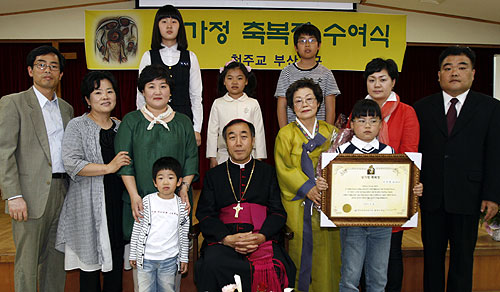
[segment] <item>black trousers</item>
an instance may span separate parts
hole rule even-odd
[[[389,260],[388,269],[387,282],[385,292],[401,292],[404,271],[403,262],[402,251],[401,247],[402,245],[403,231],[401,231],[392,233]]]
[[[80,292],[122,292],[123,262],[123,258],[124,248],[119,248],[117,249],[112,249],[112,253],[113,269],[108,272],[103,272],[103,287],[101,291],[101,284],[100,277],[101,271],[99,270],[97,271],[87,272],[80,270]]]
[[[474,251],[477,239],[479,215],[479,211],[474,215],[452,214],[447,212],[442,208],[435,211],[422,211],[422,238],[424,249],[424,292],[441,292],[445,290],[445,259],[448,241],[450,245],[450,258],[446,292],[468,292],[472,291]]]

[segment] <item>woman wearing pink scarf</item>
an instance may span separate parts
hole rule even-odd
[[[369,62],[366,66],[364,73],[368,92],[367,99],[371,99],[378,103],[381,109],[383,121],[381,130],[379,134],[379,141],[394,148],[396,153],[414,152],[418,152],[419,134],[419,123],[414,109],[410,106],[401,102],[399,97],[396,93],[392,91],[398,77],[398,68],[396,63],[391,59],[383,60],[385,59],[377,58]],[[401,291],[403,275],[403,264],[401,246],[403,234],[403,229],[398,227],[393,229],[391,243],[386,292]]]

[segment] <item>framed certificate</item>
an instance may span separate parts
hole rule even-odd
[[[322,176],[327,180],[329,187],[322,195],[322,210],[331,221],[337,226],[401,226],[406,222],[417,212],[418,200],[417,196],[413,194],[413,188],[419,181],[419,168],[404,154],[339,154],[335,159],[331,160],[327,166],[322,170]]]

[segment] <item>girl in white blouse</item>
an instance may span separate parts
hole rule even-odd
[[[212,168],[221,163],[225,162],[228,157],[227,148],[222,133],[224,126],[230,121],[237,119],[243,119],[253,124],[255,128],[255,142],[253,152],[253,157],[257,159],[267,159],[264,125],[261,110],[257,100],[247,95],[253,95],[256,85],[256,79],[250,67],[231,59],[225,66],[220,68],[220,73],[218,83],[218,92],[221,97],[215,100],[211,109],[207,131],[207,148],[206,157],[210,159],[210,167]]]

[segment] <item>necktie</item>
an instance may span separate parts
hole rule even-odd
[[[457,115],[456,104],[458,101],[458,99],[457,98],[453,98],[450,100],[451,104],[448,110],[447,115],[447,121],[448,131],[448,135],[449,137],[451,133],[455,123],[457,119]]]

